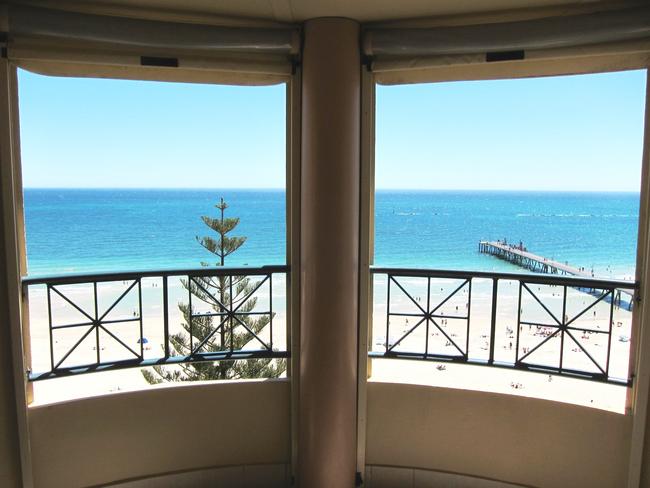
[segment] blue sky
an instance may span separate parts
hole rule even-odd
[[[593,191],[604,190],[639,191],[640,183],[646,74],[644,70],[616,73],[513,80],[426,84],[407,86],[381,86],[377,88],[376,179],[378,187],[399,188],[579,190]]]
[[[245,87],[115,80],[47,77],[19,71],[19,84],[22,162],[25,187],[145,187],[258,188],[282,188],[285,184],[285,85],[262,87]]]
[[[618,73],[531,79],[377,87],[376,182],[377,188],[639,191],[645,88],[645,70]],[[47,77],[19,71],[19,85],[23,174],[25,187],[149,187],[280,188],[284,186],[285,144],[285,86],[241,87]]]

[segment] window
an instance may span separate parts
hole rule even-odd
[[[633,310],[646,71],[508,80],[376,86],[376,154],[374,307],[372,332],[373,378],[535,396],[620,411],[625,409]]]
[[[286,84],[267,86],[235,86],[82,78],[57,78],[19,71],[20,121],[27,249],[32,378],[37,402],[143,387],[151,383],[185,380],[231,379],[286,375],[287,341],[287,239]],[[79,373],[107,370],[86,377]]]

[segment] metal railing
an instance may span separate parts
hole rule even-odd
[[[279,350],[274,346],[274,275],[282,275],[289,290],[289,267],[284,265],[258,267],[228,267],[67,275],[63,276],[23,277],[22,282],[24,309],[29,311],[32,344],[39,339],[33,332],[46,325],[46,337],[49,347],[49,368],[28,373],[29,380],[34,381],[84,373],[161,365],[176,365],[184,363],[260,359],[277,359],[291,357],[287,346]],[[160,320],[154,321],[156,330],[152,334],[160,339],[160,355],[149,351],[152,340],[145,335],[143,299],[143,279],[157,291],[160,284]],[[172,324],[170,302],[170,279],[177,279],[176,295],[184,298],[187,307],[184,314],[177,312],[176,320]],[[30,303],[30,295],[38,288],[42,289],[45,312],[37,319]],[[169,339],[180,333],[188,335],[188,354],[178,354]],[[251,344],[244,348],[236,348],[233,341],[235,327],[247,332]],[[264,333],[251,329],[249,318],[257,319],[264,318]],[[67,332],[80,331],[77,340],[59,340],[58,335]],[[206,345],[213,339],[217,340],[228,336],[228,341],[221,341],[217,350],[206,350]],[[55,314],[54,299],[60,308],[67,307],[67,317],[62,320]],[[98,289],[110,284],[119,290],[117,295]],[[205,326],[216,318],[216,325],[205,335]],[[200,326],[204,326],[202,339],[195,338],[195,331]],[[220,283],[225,293],[215,293],[215,279]],[[43,358],[32,357],[32,363],[46,364]],[[105,350],[105,341],[111,342],[112,354]],[[84,357],[83,361],[74,361],[73,354]],[[92,361],[88,361],[90,343],[92,343]],[[182,329],[178,321],[185,321],[186,328]],[[70,314],[77,316],[80,320],[70,320]],[[78,293],[73,297],[71,292],[76,286]],[[289,344],[287,324],[285,344]],[[242,287],[243,280],[247,280],[247,288]],[[114,329],[122,326],[120,334]],[[85,355],[79,354],[85,346]],[[99,305],[109,297],[108,303]],[[262,297],[262,306],[257,302]]]
[[[565,375],[612,383],[630,385],[629,362],[632,308],[640,285],[635,282],[551,275],[370,267],[374,290],[372,335],[380,337],[369,348],[369,357],[376,358],[412,359],[473,364]],[[619,332],[619,339],[614,346],[612,338]]]

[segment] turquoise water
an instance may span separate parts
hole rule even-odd
[[[478,253],[478,240],[507,239],[514,242],[522,241],[530,251],[578,266],[593,268],[598,275],[620,277],[633,274],[635,264],[639,195],[634,193],[507,192],[479,191],[380,191],[376,194],[376,263],[380,265],[485,270],[517,270],[509,264]],[[191,267],[199,266],[201,261],[216,261],[196,241],[195,236],[208,235],[207,228],[199,218],[203,215],[216,216],[215,204],[222,195],[230,206],[226,216],[239,217],[241,222],[233,234],[247,236],[246,244],[226,261],[227,265],[281,264],[285,262],[286,207],[284,190],[117,190],[25,189],[25,204],[29,274]]]
[[[384,265],[411,266],[425,265],[439,268],[512,271],[518,269],[504,262],[477,252],[479,240],[506,240],[517,243],[522,241],[529,251],[560,261],[593,269],[598,275],[623,277],[634,273],[635,266],[639,205],[639,195],[635,193],[516,192],[472,191],[416,191],[406,192],[378,191],[376,199],[376,262]]]
[[[198,267],[202,261],[216,262],[216,258],[196,243],[196,236],[209,235],[209,230],[200,219],[202,215],[217,216],[218,210],[213,207],[223,196],[229,206],[226,217],[240,217],[240,225],[230,235],[248,236],[247,242],[226,261],[227,265],[252,265],[285,263],[285,191],[181,190],[88,190],[26,189],[24,195],[29,274],[96,271],[118,271],[131,269],[188,268]]]

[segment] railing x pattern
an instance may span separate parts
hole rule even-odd
[[[554,275],[387,268],[373,267],[371,271],[376,288],[385,274],[385,302],[380,298],[374,303],[373,334],[382,329],[379,309],[385,308],[383,320],[385,333],[371,348],[369,355],[375,358],[412,359],[465,363],[542,372],[620,384],[631,384],[630,374],[621,377],[612,373],[612,355],[615,349],[621,356],[620,347],[613,347],[612,339],[617,330],[622,331],[623,323],[614,319],[624,313],[630,317],[639,283],[626,281],[580,278]],[[616,371],[627,370],[627,358],[617,357],[618,363],[626,363]],[[629,344],[631,334],[620,334],[619,340]],[[479,284],[482,289],[481,296],[477,298],[475,289]],[[510,314],[502,311],[509,306]]]
[[[274,346],[274,275],[285,276],[285,286],[289,287],[289,266],[274,266],[231,268],[215,268],[73,275],[45,277],[25,277],[22,281],[24,301],[29,304],[30,289],[45,287],[46,301],[47,339],[49,343],[49,369],[44,371],[29,371],[29,380],[34,381],[96,371],[198,362],[240,360],[270,358],[286,358],[291,355],[286,347],[279,349]],[[148,358],[145,351],[150,340],[145,336],[143,314],[143,279],[151,278],[162,283],[162,319],[156,326],[162,328],[154,333],[161,338],[161,356]],[[180,354],[172,345],[174,336],[178,337],[179,326],[175,323],[176,336],[170,329],[171,303],[169,282],[171,278],[181,279],[187,302],[185,317],[189,328],[187,354]],[[106,305],[100,306],[100,286],[119,283],[122,291]],[[53,302],[55,298],[82,320],[56,320]],[[86,299],[84,303],[77,297],[72,297],[68,285],[92,287],[90,300]],[[71,361],[74,354],[80,355],[81,349],[88,346],[92,338],[92,362],[86,349],[83,361]],[[236,328],[246,331],[249,344],[237,344]],[[66,332],[81,331],[76,340],[59,340],[59,334]],[[262,320],[259,330],[254,330],[247,318]],[[115,330],[118,325],[129,332],[129,342]],[[262,293],[267,294],[262,307],[255,303]],[[217,340],[217,349],[208,350],[205,346]],[[111,343],[113,355],[105,353],[107,341]],[[124,315],[125,304],[129,299],[130,315]],[[204,333],[197,336],[197,330],[202,327]],[[35,319],[29,313],[33,329]],[[211,325],[214,317],[217,325]],[[216,294],[215,289],[224,290]],[[115,312],[122,306],[121,313]]]

